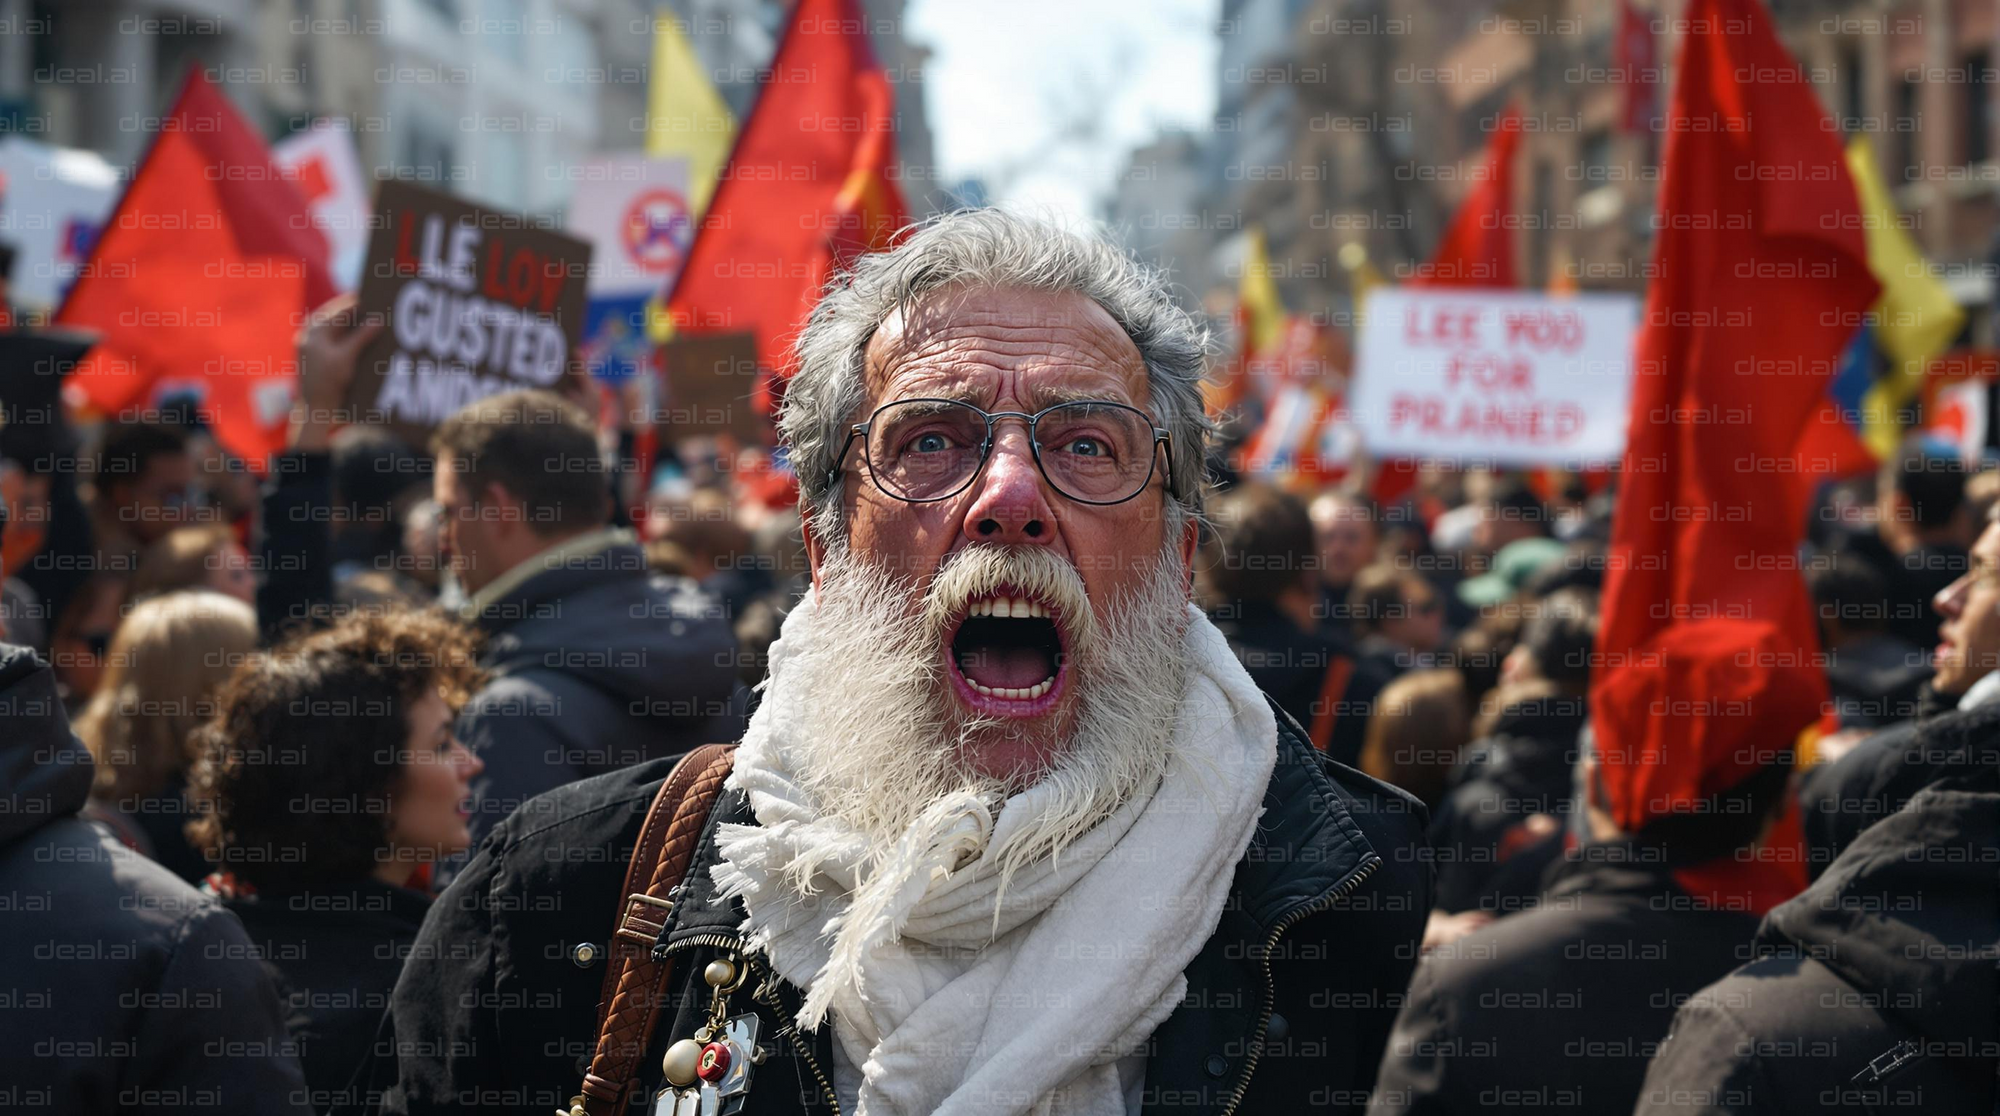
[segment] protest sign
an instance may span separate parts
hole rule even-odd
[[[359,294],[359,307],[364,317],[382,316],[389,325],[364,352],[348,403],[358,420],[386,425],[406,440],[420,445],[428,431],[463,406],[486,396],[520,388],[556,389],[579,343],[591,246],[519,216],[495,211],[404,182],[389,181],[378,192],[375,225]]]
[[[299,190],[308,207],[314,227],[326,238],[331,271],[343,291],[351,291],[355,287],[369,240],[369,203],[366,177],[362,170],[350,130],[328,121],[321,121],[312,128],[283,139],[272,146],[272,159]]]
[[[755,336],[747,333],[688,336],[668,342],[661,350],[666,389],[655,419],[662,441],[707,434],[729,433],[752,445],[768,441],[766,423],[757,403],[760,372],[756,357]]]
[[[17,250],[10,288],[11,299],[24,308],[45,312],[56,309],[89,253],[122,188],[118,170],[94,153],[51,146],[15,136],[0,137],[0,238],[9,241]]]
[[[1638,315],[1638,301],[1627,296],[1588,294],[1557,296],[1494,290],[1413,289],[1375,292],[1369,298],[1350,406],[1351,416],[1372,455],[1487,461],[1511,465],[1600,463],[1618,459],[1625,443],[1632,372],[1631,346]]]
[[[677,276],[693,240],[694,224],[688,200],[688,169],[685,157],[649,158],[637,155],[615,155],[593,159],[576,168],[577,184],[570,203],[567,229],[594,246],[582,359],[592,375],[604,380],[622,380],[641,372],[650,360],[650,346],[645,327],[646,302],[663,294]]]

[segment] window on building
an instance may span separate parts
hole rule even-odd
[[[1843,130],[1852,133],[1870,131],[1863,126],[1866,106],[1862,53],[1858,44],[1849,43],[1839,51],[1840,80],[1842,88],[1842,119],[1840,123]]]
[[[1965,164],[1974,164],[1986,162],[1990,155],[1991,106],[1987,77],[1990,55],[1985,49],[1968,56],[1964,73],[1965,100],[1963,105]]]
[[[1586,136],[1582,143],[1579,154],[1584,185],[1583,189],[1587,190],[1611,181],[1611,170],[1613,158],[1613,142],[1610,130],[1600,129]]]
[[[406,139],[401,164],[420,181],[442,183],[450,181],[454,171],[453,149],[449,131],[412,114],[402,122]]]

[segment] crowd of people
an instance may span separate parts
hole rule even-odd
[[[897,628],[869,613],[901,583],[869,581],[843,548],[964,551],[1062,547],[1090,601],[1111,594],[1082,548],[1119,500],[1078,499],[1066,475],[989,417],[970,512],[936,531],[912,491],[892,492],[867,413],[823,383],[864,362],[878,399],[937,392],[911,368],[875,351],[889,309],[921,299],[913,274],[1111,310],[1103,333],[1140,353],[1153,391],[1091,382],[1121,406],[1161,406],[1183,328],[1172,313],[1093,275],[1130,267],[1067,235],[979,213],[932,226],[890,255],[938,253],[947,265],[862,268],[815,313],[782,425],[800,480],[775,498],[695,444],[635,508],[616,487],[618,450],[572,397],[516,391],[469,406],[423,447],[335,416],[370,328],[331,305],[301,337],[299,397],[287,450],[257,470],[228,457],[189,409],[120,416],[74,433],[56,423],[0,428],[10,492],[0,601],[0,1094],[79,1110],[440,1111],[453,1107],[571,1107],[521,1066],[590,1064],[599,963],[639,817],[672,760],[702,744],[743,740],[751,771],[798,781],[810,764],[879,786],[897,760],[808,743],[806,733],[880,733],[885,741],[940,731],[882,695],[940,684],[896,658]],[[1135,531],[1162,535],[1163,617],[1191,596],[1237,665],[1168,648],[1237,702],[1236,666],[1269,699],[1276,765],[1242,790],[1302,838],[1277,853],[1373,850],[1341,884],[1352,920],[1270,952],[1291,968],[1270,990],[1231,968],[1256,953],[1268,913],[1303,886],[1248,830],[1185,894],[1210,895],[1222,925],[1163,924],[1195,936],[1153,1010],[1092,1007],[1146,1034],[1047,1086],[1121,1111],[1260,1111],[1289,1100],[1277,1081],[1335,1112],[1990,1111],[2000,1062],[2000,474],[1915,440],[1878,475],[1829,486],[1816,504],[1799,564],[1817,610],[1823,654],[1761,657],[1765,635],[1744,617],[1679,625],[1613,708],[1592,708],[1616,477],[1426,464],[1412,490],[1382,507],[1358,491],[1230,475],[1226,446],[1173,445],[1135,486],[1169,514],[1106,520],[1102,547],[1137,546]],[[873,1006],[870,989],[971,979],[982,970],[882,959],[941,917],[916,899],[976,875],[961,856],[931,866],[918,842],[904,894],[840,875],[890,930],[786,960],[784,923],[758,926],[779,974],[836,1036],[823,1040],[831,1069],[787,1084],[811,1106],[919,1112],[1005,1061],[912,1003]],[[1635,824],[1602,797],[1592,725],[1695,695],[1729,696],[1679,754],[1707,807]],[[1160,590],[1138,582],[1115,589],[1134,618],[954,650],[968,685],[1025,672],[1036,640],[1077,641],[1048,656],[1050,676],[1149,686],[1146,616]],[[1769,904],[1715,882],[1799,833],[1812,883]],[[1165,742],[1197,701],[1093,699],[1085,723],[1111,741],[1142,723]],[[782,892],[797,847],[766,849],[696,891],[721,901]],[[898,1065],[927,1048],[896,1043],[904,1018],[981,1051],[942,1087]],[[1151,832],[1147,815],[1091,814],[1084,791],[1046,806],[1082,810],[1065,836]],[[962,577],[976,591],[1021,594],[1060,577],[1030,562]],[[837,816],[872,834],[950,820],[877,803]],[[1837,727],[1791,742],[1759,738],[1771,725],[1823,719],[1804,672],[1822,674]],[[725,859],[772,822],[755,791],[720,824]],[[1217,1039],[1268,995],[1251,1050]],[[1008,386],[985,409],[1029,414],[1049,404]],[[1081,315],[1022,302],[1057,340]],[[826,616],[850,617],[887,648],[837,639]],[[1773,750],[1744,780],[1726,761],[1747,747]],[[1217,480],[1196,515],[1189,462]],[[854,687],[852,709],[828,706],[830,687]]]

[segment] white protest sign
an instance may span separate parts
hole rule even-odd
[[[587,289],[591,300],[658,294],[678,272],[693,242],[693,217],[688,200],[688,163],[684,157],[650,158],[633,154],[594,158],[577,168],[578,179],[570,204],[566,226],[572,234],[593,244],[593,266]]]
[[[17,249],[10,294],[17,304],[36,311],[54,311],[83,264],[123,187],[118,171],[95,153],[51,146],[14,136],[0,137],[0,239]]]
[[[1616,460],[1624,451],[1632,373],[1631,349],[1638,316],[1638,300],[1624,295],[1580,294],[1556,296],[1500,290],[1403,289],[1377,291],[1369,297],[1350,400],[1350,414],[1371,455],[1488,461],[1511,465],[1600,463]]]
[[[327,240],[331,270],[342,291],[354,290],[369,242],[371,209],[368,180],[362,171],[350,131],[323,120],[310,129],[285,138],[272,146],[273,160],[305,197],[314,226]]]

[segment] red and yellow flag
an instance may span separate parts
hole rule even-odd
[[[894,94],[875,58],[854,0],[800,0],[775,56],[770,75],[731,153],[683,270],[666,304],[675,334],[754,333],[760,364],[789,375],[791,343],[834,268],[853,254],[884,247],[910,216],[895,180]]]

